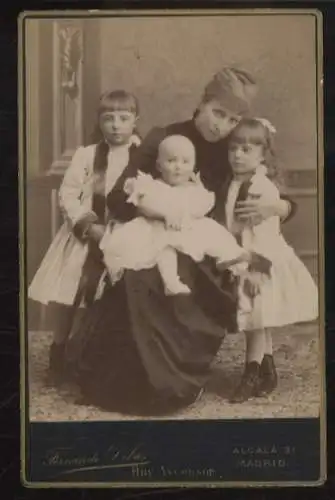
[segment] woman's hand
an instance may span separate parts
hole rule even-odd
[[[238,202],[236,206],[235,213],[241,221],[249,222],[253,225],[259,224],[270,217],[274,216],[278,216],[282,219],[284,219],[289,215],[290,209],[290,203],[282,199],[271,202],[260,198]]]
[[[252,257],[250,252],[244,252],[238,257],[232,260],[228,261],[222,261],[224,262],[218,261],[216,263],[216,267],[219,272],[222,272],[228,269],[230,269],[233,274],[240,275],[240,274],[245,272],[247,268],[248,263],[251,262]]]
[[[89,239],[90,239],[98,243],[100,242],[103,237],[105,232],[105,228],[104,225],[98,224],[92,224],[89,228],[87,232]]]

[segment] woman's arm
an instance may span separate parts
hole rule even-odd
[[[294,201],[288,196],[282,193],[280,195],[280,201],[282,204],[282,209],[283,211],[281,216],[280,210],[281,210],[279,206],[279,213],[276,215],[280,216],[281,222],[286,222],[296,215],[297,207],[297,203]]]
[[[278,245],[276,244],[280,231],[280,221],[277,214],[275,214],[266,218],[259,223],[255,223],[251,220],[249,225],[242,232],[242,242],[243,246],[247,245],[248,249],[261,255],[265,256],[271,260],[272,255],[276,254],[278,250]],[[265,178],[258,185],[254,185],[255,193],[259,194],[259,201],[265,205],[275,205],[280,199],[280,194],[278,189],[269,179]]]

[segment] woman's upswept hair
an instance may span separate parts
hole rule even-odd
[[[278,165],[274,147],[274,132],[258,118],[243,118],[229,135],[229,144],[251,144],[263,146],[264,164],[267,168],[267,176],[278,183],[281,183],[282,179],[282,173]]]

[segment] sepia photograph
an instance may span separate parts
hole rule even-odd
[[[160,420],[206,420],[319,418],[322,412],[324,358],[322,307],[322,178],[320,106],[320,84],[317,20],[312,14],[222,12],[214,15],[183,13],[116,15],[65,15],[25,18],[23,66],[24,166],[24,207],[26,383],[27,414],[30,422],[70,422]]]

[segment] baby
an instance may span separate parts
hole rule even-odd
[[[128,202],[134,204],[142,215],[124,224],[117,224],[107,230],[100,246],[103,252],[105,263],[113,283],[119,279],[125,269],[141,270],[157,266],[167,295],[188,294],[192,291],[178,276],[177,251],[189,255],[194,261],[199,262],[206,256],[214,258],[219,267],[230,267],[234,271],[244,269],[249,258],[249,254],[239,246],[231,233],[212,219],[206,216],[214,206],[215,200],[214,194],[205,189],[199,177],[194,173],[195,163],[195,148],[188,138],[178,135],[172,135],[163,140],[159,146],[157,162],[158,179],[153,179],[150,175],[139,172],[136,178],[129,178],[123,187],[128,196]]]

